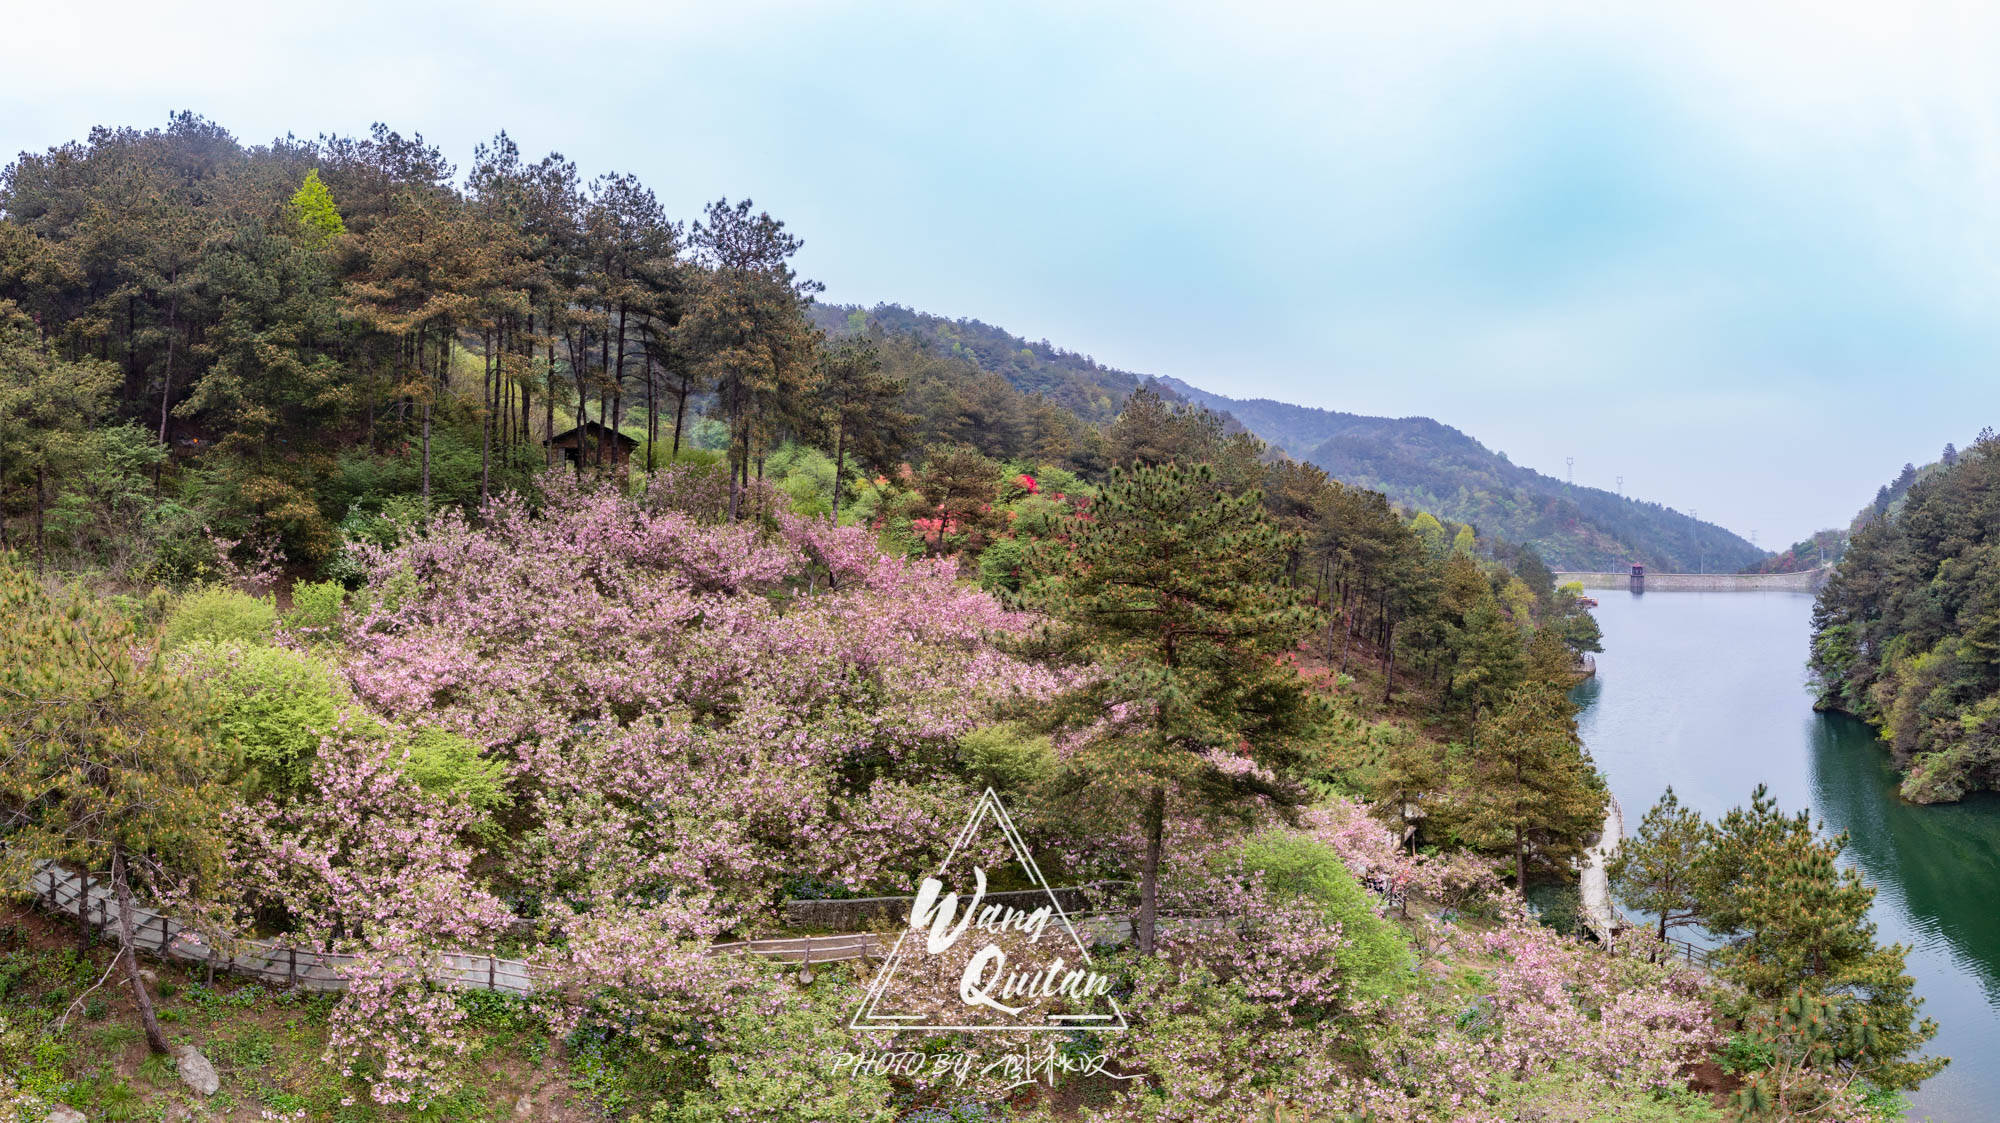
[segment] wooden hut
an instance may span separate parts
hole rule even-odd
[[[596,421],[586,421],[583,425],[558,434],[544,443],[548,447],[560,450],[566,463],[573,465],[580,463],[594,466],[600,463],[622,466],[628,463],[639,442],[635,438],[610,429]]]

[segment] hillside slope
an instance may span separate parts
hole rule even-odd
[[[1733,572],[1762,561],[1766,553],[1726,530],[1654,503],[1628,499],[1597,489],[1572,486],[1510,462],[1457,429],[1428,418],[1389,419],[1311,408],[1265,399],[1244,400],[1218,395],[1175,378],[1155,378],[1114,368],[1047,342],[1033,343],[979,320],[944,318],[885,303],[870,309],[838,305],[815,306],[814,322],[835,335],[871,329],[918,338],[951,354],[964,356],[1024,392],[1040,394],[1092,423],[1115,418],[1127,394],[1149,382],[1180,398],[1225,415],[1287,455],[1316,464],[1344,482],[1381,491],[1398,504],[1476,526],[1482,533],[1533,546],[1552,567],[1563,569],[1612,569],[1638,562],[1660,571]]]
[[[1305,407],[1265,399],[1241,400],[1211,393],[1177,379],[1159,381],[1191,401],[1231,415],[1263,439],[1349,483],[1380,490],[1396,502],[1476,525],[1481,531],[1534,546],[1549,564],[1558,569],[1611,569],[1637,562],[1664,572],[1733,572],[1761,561],[1765,553],[1729,531],[1655,503],[1625,498],[1602,489],[1575,486],[1512,463],[1457,429],[1428,418],[1380,418]]]
[[[1903,797],[1922,803],[1955,801],[1971,791],[2000,788],[2000,576],[2000,440],[1987,429],[1970,449],[1920,469],[1909,466],[1858,516],[1849,547],[1816,602],[1811,662],[1821,707],[1849,712],[1875,725],[1905,771]]]

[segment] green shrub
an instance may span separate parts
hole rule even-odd
[[[1717,1064],[1726,1072],[1738,1075],[1765,1070],[1775,1064],[1777,1059],[1775,1051],[1770,1044],[1752,1035],[1739,1032],[1731,1036],[1717,1053]]]
[[[333,638],[337,636],[346,589],[339,581],[296,583],[292,590],[292,610],[284,616],[283,622],[286,629],[313,638]]]
[[[1347,947],[1341,960],[1348,987],[1365,998],[1393,994],[1406,986],[1414,961],[1410,944],[1401,930],[1375,912],[1375,900],[1353,877],[1332,847],[1293,830],[1269,830],[1248,840],[1235,851],[1244,868],[1263,873],[1267,889],[1280,895],[1302,896],[1317,904],[1328,920],[1340,925]]]
[[[988,590],[1019,592],[1021,585],[1021,567],[1027,550],[1019,538],[1003,538],[991,543],[979,556],[980,585]]]
[[[184,647],[176,656],[187,670],[204,680],[220,738],[238,752],[253,794],[294,795],[306,790],[322,736],[334,730],[351,697],[343,680],[328,664],[313,656],[282,648],[243,646],[199,640]]]
[[[463,737],[437,729],[425,729],[413,734],[408,743],[409,755],[404,767],[407,774],[426,792],[476,809],[486,816],[511,805],[512,800],[507,788],[507,771],[504,763],[482,757],[477,746]],[[489,820],[479,828],[480,834],[491,834],[495,829]]]
[[[185,594],[167,617],[162,632],[164,649],[173,650],[201,640],[252,645],[268,644],[276,626],[278,616],[272,598],[257,598],[224,586],[208,585]]]
[[[887,1077],[834,1070],[835,1057],[843,1051],[866,1052],[845,1026],[850,996],[828,986],[800,996],[781,983],[769,996],[775,1012],[764,1002],[744,1000],[736,1013],[725,1019],[713,1038],[716,1048],[707,1058],[706,1087],[690,1092],[677,1106],[655,1105],[648,1115],[652,1123],[721,1123],[742,1119],[768,1120],[779,1123],[834,1119],[888,1123],[900,1114],[891,1104],[892,1090]]]
[[[1033,735],[1014,723],[1001,723],[975,729],[963,735],[959,742],[959,759],[978,782],[1001,790],[1018,790],[1033,786],[1052,774],[1057,764],[1052,743],[1048,737]]]

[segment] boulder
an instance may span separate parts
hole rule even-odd
[[[176,1068],[183,1082],[200,1096],[212,1096],[219,1088],[219,1076],[211,1063],[192,1045],[182,1045],[175,1052]]]
[[[83,1113],[67,1106],[58,1105],[52,1108],[47,1117],[47,1123],[87,1123],[87,1118]]]

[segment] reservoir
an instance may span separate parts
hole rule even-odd
[[[1849,717],[1814,713],[1804,667],[1809,645],[1812,597],[1802,593],[1601,592],[1597,611],[1606,651],[1597,656],[1598,676],[1576,689],[1582,738],[1624,808],[1628,833],[1670,783],[1683,803],[1711,818],[1748,801],[1754,786],[1764,782],[1785,813],[1805,807],[1830,830],[1851,835],[1846,855],[1878,890],[1872,910],[1880,941],[1909,945],[1908,966],[1925,1001],[1921,1012],[1940,1024],[1929,1050],[1954,1059],[1912,1098],[1911,1118],[1966,1123],[2000,1117],[2000,797],[1985,792],[1960,804],[1922,807],[1901,802],[1887,754],[1866,725]]]

